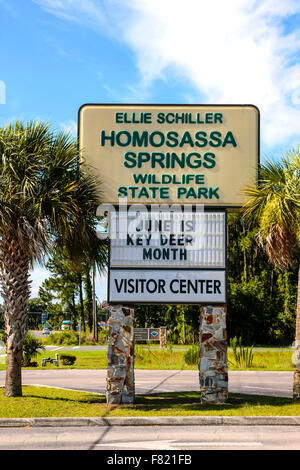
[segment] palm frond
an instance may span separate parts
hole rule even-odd
[[[81,256],[84,250],[91,253],[89,245],[95,248],[97,239],[96,234],[96,227],[97,223],[96,210],[101,201],[101,195],[99,191],[99,182],[93,175],[87,166],[80,163],[77,141],[69,134],[62,131],[55,132],[49,123],[15,121],[0,129],[0,237],[13,236],[17,238],[20,245],[26,248],[33,258],[40,259],[43,252],[48,252],[53,243],[63,247],[68,244],[74,249],[74,255]]]
[[[260,166],[258,180],[256,186],[249,186],[244,188],[243,193],[248,198],[242,209],[242,214],[244,218],[248,223],[252,221],[256,223],[259,227],[258,238],[260,245],[264,247],[271,261],[282,270],[293,264],[294,251],[300,238],[299,234],[300,220],[300,194],[299,151],[291,151],[284,156],[281,162],[267,161]]]

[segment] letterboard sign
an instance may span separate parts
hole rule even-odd
[[[114,303],[226,303],[226,216],[225,212],[220,211],[180,213],[160,212],[152,214],[145,212],[139,214],[121,213],[117,211],[110,215],[111,236],[110,241],[109,302]]]

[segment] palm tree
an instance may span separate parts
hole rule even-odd
[[[295,362],[293,396],[294,401],[300,402],[300,149],[288,152],[283,158],[281,162],[274,162],[268,161],[259,168],[258,184],[254,187],[246,187],[243,192],[249,198],[243,207],[242,213],[247,222],[254,222],[258,224],[259,230],[257,236],[259,244],[264,247],[270,261],[281,270],[294,266],[298,267],[298,294],[296,318],[295,353]]]
[[[96,234],[96,208],[100,202],[97,180],[90,174],[87,167],[80,162],[77,142],[70,135],[63,132],[55,132],[50,125],[38,122],[23,123],[19,121],[0,128],[0,281],[4,303],[5,326],[7,337],[7,365],[5,391],[5,396],[22,396],[21,372],[22,350],[26,325],[26,304],[30,294],[29,271],[35,261],[41,263],[54,246],[58,250],[67,250],[72,259],[82,259],[85,246],[90,250],[99,243]]]

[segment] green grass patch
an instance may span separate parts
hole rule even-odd
[[[106,405],[104,395],[97,395],[88,393],[42,387],[23,386],[23,397],[9,398],[3,397],[3,389],[0,390],[0,418],[56,417],[96,417],[139,416],[296,416],[300,415],[300,404],[294,404],[290,398],[283,398],[234,394],[230,394],[227,403],[214,405],[210,404],[200,404],[200,392],[161,393],[150,395],[137,395],[135,405]]]
[[[251,368],[240,368],[235,366],[234,361],[233,355],[229,350],[228,356],[229,366],[229,370],[247,370],[284,371],[294,371],[294,365],[292,360],[294,352],[292,351],[277,351],[267,350],[265,351],[254,351],[253,356],[253,364]]]
[[[184,360],[185,351],[155,350],[136,347],[135,369],[156,370],[196,370],[199,364],[186,364]],[[48,364],[44,367],[41,366],[42,358],[50,357],[54,358],[56,353],[61,354],[71,354],[77,357],[75,364],[69,366],[65,366],[60,362],[59,369],[103,369],[107,368],[107,351],[81,351],[73,350],[71,351],[44,351],[34,359],[38,362],[38,369],[58,369],[53,365]],[[240,368],[235,366],[232,351],[228,352],[229,370],[252,370],[291,371],[295,369],[292,361],[293,351],[271,351],[254,352],[254,360],[252,369]],[[5,370],[6,364],[0,364],[0,370]]]

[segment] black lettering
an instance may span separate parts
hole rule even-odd
[[[133,246],[134,244],[134,242],[131,236],[130,237],[128,233],[127,235],[127,245],[130,246],[128,245]]]
[[[124,282],[126,283],[126,280],[125,279],[121,279],[120,284],[118,284],[118,280],[117,279],[113,280],[115,281],[115,285],[118,293],[120,293],[122,289]]]
[[[195,292],[193,293],[197,293],[197,280],[193,282],[194,281],[188,280],[188,292],[190,293],[192,289]]]
[[[159,284],[159,293],[165,293],[165,280],[161,279],[158,280]]]
[[[151,247],[150,249],[143,248],[143,258],[144,260],[147,259],[151,260],[152,258],[152,251]]]
[[[157,282],[153,279],[151,279],[147,281],[146,288],[148,292],[153,293],[157,290]],[[153,283],[154,285],[154,286],[151,290],[150,285],[150,283]]]
[[[210,294],[214,293],[213,292],[213,281],[211,280],[207,280],[206,283],[206,292]]]
[[[128,284],[129,288],[127,288],[127,292],[129,293],[133,293],[135,292],[134,281],[133,279],[129,279],[128,282]]]
[[[178,284],[179,280],[177,279],[173,279],[170,283],[170,289],[172,293],[178,293],[179,291],[178,289],[177,291],[173,289],[173,283],[176,283],[177,282]]]
[[[221,293],[220,287],[221,285],[221,281],[217,280],[214,280],[214,293],[222,294]]]

